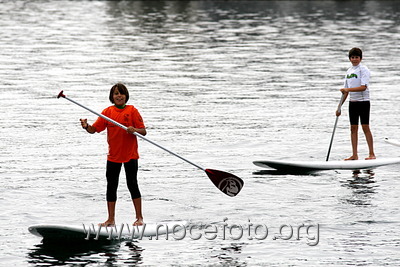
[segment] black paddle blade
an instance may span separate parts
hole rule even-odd
[[[205,171],[210,179],[217,188],[224,193],[229,196],[232,197],[236,196],[241,190],[244,184],[243,180],[240,178],[232,174],[225,172],[217,170],[210,169],[206,169]]]

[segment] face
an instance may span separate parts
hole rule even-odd
[[[113,96],[114,104],[118,106],[122,106],[125,105],[126,101],[126,95],[121,94],[118,90],[117,88],[114,92]]]
[[[362,59],[358,56],[351,56],[349,59],[351,62],[353,66],[356,66],[360,64],[358,63],[360,63]]]

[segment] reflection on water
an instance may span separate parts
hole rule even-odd
[[[374,170],[372,169],[366,169],[364,170],[354,170],[353,173],[353,178],[369,178],[369,182],[370,181],[373,181],[370,179],[374,178],[375,174]],[[366,180],[367,182],[368,180],[368,179]]]
[[[371,200],[372,196],[376,193],[376,189],[378,186],[374,178],[375,172],[371,169],[365,170],[354,170],[352,174],[353,174],[352,178],[343,183],[342,186],[351,189],[351,195],[343,200],[347,203],[359,206],[371,205]]]
[[[95,263],[97,264],[102,263],[106,265],[111,266],[118,261],[122,261],[128,264],[136,265],[138,263],[142,261],[142,248],[139,247],[132,242],[121,243],[119,242],[106,242],[94,241],[96,242],[72,243],[64,242],[60,243],[50,242],[44,242],[35,246],[36,247],[30,250],[27,256],[29,263],[39,266],[79,265],[82,266]],[[121,258],[119,251],[122,245],[126,246],[130,252],[125,258]]]
[[[244,261],[240,259],[240,255],[242,252],[243,246],[244,244],[233,243],[228,246],[222,246],[224,247],[214,249],[212,253],[213,255],[210,257],[214,257],[218,259],[221,266],[247,266],[246,261]]]
[[[259,170],[252,173],[254,175],[285,175],[308,176],[320,176],[322,172],[312,171],[308,171],[288,170],[279,169],[281,170],[270,169],[266,169],[268,170]]]

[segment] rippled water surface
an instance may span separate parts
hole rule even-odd
[[[2,183],[0,190],[0,261],[4,266],[109,265],[169,266],[192,265],[241,266],[386,265],[400,265],[399,164],[356,173],[349,171],[327,171],[312,175],[286,175],[254,166],[251,161],[264,159],[325,160],[331,136],[344,73],[348,66],[347,51],[356,46],[364,50],[363,63],[372,70],[371,90],[372,100],[371,125],[378,157],[399,157],[399,148],[386,143],[384,138],[399,139],[399,74],[400,5],[395,1],[180,1],[0,1],[0,175]],[[106,219],[105,186],[106,134],[87,135],[79,126],[79,117],[94,122],[96,116],[65,100],[55,98],[61,89],[69,97],[97,111],[109,106],[108,91],[115,82],[125,83],[130,91],[130,102],[140,110],[148,130],[148,138],[204,167],[230,172],[245,180],[245,186],[238,196],[231,198],[221,193],[202,171],[144,141],[140,141],[139,181],[143,197],[144,213],[146,222],[188,220],[199,234],[201,225],[230,226],[224,239],[220,231],[217,238],[138,240],[106,244],[62,244],[49,246],[28,232],[28,226],[36,224],[60,224],[81,225],[101,222]],[[351,154],[346,107],[337,128],[330,159],[340,160]],[[134,219],[132,206],[122,173],[117,210],[117,223],[131,223]],[[268,226],[268,237],[252,236],[247,234],[251,224]],[[360,133],[360,158],[368,155],[365,142]],[[232,225],[242,226],[245,230],[241,238],[239,228]]]

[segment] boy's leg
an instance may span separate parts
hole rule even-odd
[[[351,125],[351,136],[352,152],[352,156],[344,160],[358,160],[358,125]]]
[[[363,126],[362,124],[362,128],[365,135],[369,150],[369,156],[366,158],[364,159],[368,160],[372,159],[376,159],[376,157],[374,153],[373,138],[372,134],[370,130],[370,128],[368,124],[364,124]]]

